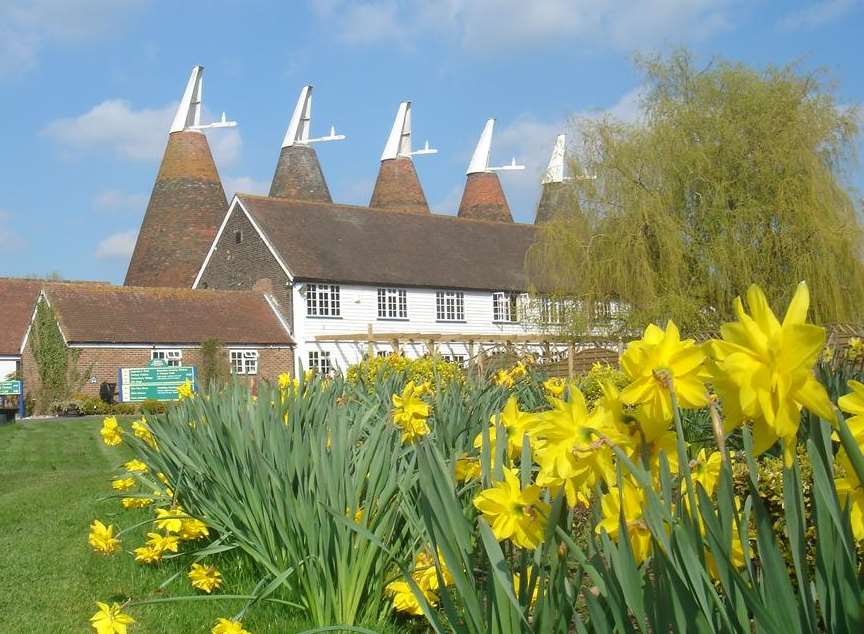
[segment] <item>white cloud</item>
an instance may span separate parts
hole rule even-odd
[[[113,234],[102,240],[97,246],[95,252],[95,256],[99,259],[130,259],[135,246],[137,235],[137,231],[131,230]]]
[[[861,8],[864,4],[859,0],[823,0],[789,13],[780,22],[781,28],[792,31],[814,29],[841,18],[853,11]]]
[[[0,249],[9,250],[18,250],[26,244],[15,230],[10,226],[13,220],[12,215],[8,212],[0,210]]]
[[[128,160],[158,161],[162,157],[169,131],[177,106],[176,101],[159,108],[146,108],[136,109],[125,99],[109,99],[98,104],[87,112],[78,116],[59,119],[51,122],[41,130],[42,135],[70,149],[81,151],[108,151]],[[239,155],[243,140],[236,128],[214,130],[208,137],[213,155],[218,165],[230,165]],[[210,115],[204,108],[204,121],[211,121]]]
[[[146,208],[149,198],[146,194],[138,193],[131,193],[108,189],[100,192],[94,197],[94,206],[99,210],[109,212],[140,212],[142,215]]]
[[[312,0],[312,5],[324,22],[346,43],[356,45],[410,46],[412,42],[430,34],[452,39],[465,49],[488,51],[505,49],[514,53],[531,46],[570,42],[575,46],[590,45],[628,50],[660,43],[670,38],[675,41],[699,39],[731,26],[732,7],[738,0],[609,0],[547,0],[533,2],[524,0],[432,0],[422,3],[407,3],[396,0]]]
[[[56,44],[81,43],[103,36],[116,34],[131,15],[147,4],[150,0],[4,0],[0,5],[0,75],[25,72],[36,66],[41,52],[45,47]]]
[[[271,187],[269,182],[260,181],[248,176],[239,176],[235,177],[227,176],[223,176],[222,181],[226,196],[230,203],[235,193],[242,193],[266,195]]]

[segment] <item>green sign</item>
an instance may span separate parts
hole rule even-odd
[[[6,381],[0,381],[0,396],[17,396],[21,394],[21,381],[15,380],[8,380]]]
[[[162,365],[149,367],[120,369],[118,390],[121,401],[126,402],[144,401],[149,399],[160,400],[178,400],[177,388],[188,381],[194,385],[196,378],[194,367],[179,367]]]

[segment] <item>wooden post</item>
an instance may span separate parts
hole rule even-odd
[[[575,361],[575,346],[572,342],[568,344],[568,376],[571,381],[574,379],[575,375],[574,365]]]
[[[373,327],[372,323],[368,323],[367,328],[367,358],[371,360],[374,355]]]
[[[478,372],[478,378],[482,378],[484,371],[484,351],[482,342],[479,347],[478,360],[478,366],[477,364]]]
[[[469,372],[473,372],[476,365],[476,361],[474,357],[474,341],[469,339],[468,344],[468,350],[469,362],[468,366]]]
[[[395,338],[391,340],[392,353],[396,355],[400,355],[401,353],[400,346],[400,342],[398,338]]]

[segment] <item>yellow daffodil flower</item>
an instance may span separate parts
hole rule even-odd
[[[251,634],[249,631],[243,628],[242,622],[225,618],[219,618],[214,626],[211,630],[211,634]]]
[[[145,546],[138,547],[133,550],[135,561],[145,564],[154,564],[160,562],[163,554],[161,550],[151,545],[143,545]]]
[[[854,538],[858,541],[864,541],[864,488],[854,475],[854,470],[847,463],[847,477],[839,478],[835,479],[835,485],[840,503],[842,509],[848,503],[850,512],[850,522]]]
[[[132,459],[123,465],[127,472],[134,473],[144,473],[148,472],[148,468],[146,464],[141,461],[137,459]]]
[[[114,416],[110,416],[103,419],[103,425],[100,431],[101,436],[106,446],[118,446],[122,441],[122,429]]]
[[[150,532],[152,533],[147,533],[147,545],[161,552],[161,553],[168,552],[177,553],[179,550],[179,537],[175,535],[156,533]]]
[[[421,551],[415,557],[414,568],[412,572],[412,576],[419,587],[425,591],[437,591],[440,587],[440,583],[433,558],[428,551]],[[443,555],[439,549],[437,554],[439,563],[441,570],[441,575],[445,586],[451,586],[454,578],[444,562]]]
[[[421,616],[425,613],[411,589],[410,585],[405,581],[400,580],[389,583],[385,589],[387,593],[393,595],[393,607],[399,612],[409,614],[415,616]],[[432,606],[436,606],[438,598],[435,594],[421,588],[425,597],[427,602]]]
[[[194,386],[190,379],[186,379],[183,384],[177,387],[177,392],[179,400],[183,400],[185,399],[192,398],[194,394]]]
[[[112,480],[112,488],[117,491],[125,491],[131,489],[135,484],[135,479],[131,477],[127,478],[119,479]]]
[[[147,507],[153,503],[153,499],[148,497],[123,497],[121,503],[124,509],[138,509]]]
[[[469,457],[464,454],[456,460],[454,467],[455,473],[454,473],[456,481],[463,482],[474,480],[480,477],[481,473],[481,467],[479,459]]]
[[[91,627],[95,630],[97,634],[127,634],[127,626],[135,622],[133,618],[127,614],[123,613],[120,605],[116,603],[109,605],[101,602],[97,602],[98,612],[90,618]]]
[[[100,520],[94,520],[90,527],[90,532],[88,536],[88,542],[94,551],[102,554],[109,555],[120,549],[120,539],[114,536],[114,525],[105,526]]]
[[[181,507],[176,507],[172,508],[160,508],[156,510],[157,518],[155,523],[157,528],[168,533],[179,533],[183,527],[183,520],[188,517]]]
[[[221,588],[223,584],[221,573],[213,566],[197,563],[193,563],[187,575],[190,580],[193,587],[209,594],[213,592],[213,590]]]
[[[393,415],[394,423],[400,428],[402,444],[412,443],[420,437],[427,435],[431,431],[427,423],[427,419],[430,413],[430,406],[420,398],[414,381],[410,381],[404,388],[400,395],[392,394],[392,401],[394,406]]]
[[[652,323],[645,329],[642,339],[630,343],[621,357],[621,367],[632,381],[621,393],[621,400],[628,405],[644,404],[650,418],[671,422],[673,415],[670,392],[663,380],[666,373],[670,378],[681,408],[699,408],[708,405],[708,396],[705,384],[706,374],[703,366],[706,356],[701,346],[697,346],[693,340],[681,340],[677,326],[670,319],[664,331]]]
[[[752,316],[746,313],[740,297],[735,300],[735,310],[739,321],[724,324],[721,329],[722,340],[711,341],[711,353],[715,360],[714,383],[723,403],[726,432],[731,431],[747,421],[753,421],[754,452],[758,455],[768,449],[779,439],[783,439],[784,462],[788,468],[793,461],[802,406],[827,421],[834,422],[832,405],[824,388],[812,373],[826,338],[825,329],[805,322],[809,305],[809,292],[805,282],[798,285],[781,324],[772,311],[762,290],[754,284],[748,289],[747,298]]]
[[[851,362],[855,362],[864,357],[864,343],[859,337],[852,337],[848,342],[848,346],[846,352],[846,359]]]
[[[644,500],[641,491],[633,484],[629,480],[625,480],[623,488],[613,486],[609,488],[609,492],[601,497],[601,506],[603,518],[594,529],[599,535],[603,530],[613,539],[617,541],[619,537],[621,516],[623,510],[623,517],[634,558],[637,564],[643,562],[649,555],[651,544],[651,535],[643,519]],[[620,500],[623,496],[623,506]]]
[[[195,518],[189,517],[184,517],[181,521],[181,527],[178,533],[178,537],[184,541],[194,541],[209,536],[209,530],[205,523]]]
[[[514,595],[519,599],[521,587],[521,575],[518,573],[513,573],[513,583]],[[532,607],[536,602],[538,597],[539,587],[539,582],[534,588],[530,598],[529,603]],[[532,567],[528,566],[526,570],[526,577],[530,582]]]
[[[474,498],[474,505],[489,523],[495,536],[499,541],[509,539],[518,546],[528,549],[535,549],[542,541],[546,522],[550,512],[550,506],[539,499],[543,490],[537,485],[528,485],[523,491],[516,469],[504,469],[504,481],[496,482],[492,487],[481,492]]]
[[[145,419],[143,418],[133,422],[131,426],[134,436],[142,440],[154,449],[158,449],[155,437],[149,427]]]
[[[543,382],[543,386],[547,393],[552,396],[557,398],[561,398],[566,387],[566,382],[561,377],[552,377]]]

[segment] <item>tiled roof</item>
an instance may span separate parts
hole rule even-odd
[[[17,356],[20,352],[22,342],[30,323],[37,298],[44,282],[39,280],[31,280],[7,278],[0,278],[0,355],[9,356]]]
[[[255,291],[223,291],[170,288],[152,288],[86,284],[46,284],[45,292],[55,311],[66,339],[71,343],[174,344],[198,344],[213,337],[227,344],[285,345],[293,343],[263,294]]]
[[[239,201],[253,218],[296,279],[352,283],[485,290],[527,290],[523,267],[525,255],[535,236],[535,228],[530,225],[462,219],[450,216],[383,211],[362,207],[270,198],[240,194]]]

